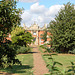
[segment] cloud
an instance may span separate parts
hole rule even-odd
[[[17,1],[26,2],[36,2],[40,0],[19,0]]]
[[[48,16],[53,16],[53,17],[57,14],[60,9],[64,7],[64,5],[54,5],[48,8],[50,9],[45,13],[47,17]]]
[[[47,8],[43,5],[39,5],[38,1],[37,3],[35,3],[32,5],[31,6],[29,10],[25,10],[21,17],[22,17],[23,21],[22,19],[22,23],[24,23],[28,26],[29,26],[34,23],[35,20],[37,24],[38,23],[39,26],[43,26],[45,24],[50,24],[48,23],[52,20],[54,20],[56,14],[58,14],[58,10],[59,11],[62,6],[63,8],[63,5],[54,5],[48,8]]]
[[[23,22],[29,22],[27,21],[31,20],[32,16],[29,10],[25,10],[23,14],[21,15],[22,21]]]
[[[42,12],[47,10],[48,9],[44,7],[46,6],[43,5],[39,5],[39,2],[38,2],[34,4],[30,7],[30,11],[33,13],[37,14],[44,13]]]

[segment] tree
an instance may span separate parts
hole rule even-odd
[[[75,49],[75,12],[74,5],[69,2],[65,5],[64,3],[64,8],[62,8],[56,17],[55,20],[51,21],[49,24],[48,30],[49,30],[52,35],[50,36],[52,40],[51,42],[50,40],[50,44],[52,44],[52,48],[53,48],[57,51],[64,52],[68,52],[69,50],[73,50],[74,47]]]
[[[33,38],[31,34],[32,33],[26,32],[25,31],[22,27],[18,27],[18,26],[11,32],[11,36],[12,42],[13,44],[21,46],[25,45],[26,48],[28,44],[31,44]]]
[[[21,21],[20,15],[22,12],[21,11],[23,10],[19,9],[16,9],[16,4],[17,2],[13,0],[7,0],[9,1],[3,0],[0,2],[0,27],[2,24],[2,28],[3,26],[2,31],[3,29],[4,28],[5,33],[6,31],[9,32],[13,26],[20,25],[20,21]],[[1,30],[1,29],[0,28],[0,30]]]
[[[14,49],[11,44],[11,41],[8,41],[6,38],[8,33],[11,32],[13,26],[14,27],[18,25],[20,25],[21,18],[20,17],[20,16],[22,12],[21,11],[23,10],[19,9],[16,9],[16,1],[14,0],[4,0],[0,1],[0,67],[3,67],[4,64],[8,64],[10,66],[12,62],[14,64],[19,60],[15,59],[16,55],[16,51]],[[6,61],[5,59],[6,56]]]

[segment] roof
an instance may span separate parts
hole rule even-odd
[[[35,23],[33,24],[29,27],[27,27],[24,23],[23,26],[25,30],[42,30],[46,29],[46,25],[47,27],[46,23],[42,28],[38,26],[39,25]]]

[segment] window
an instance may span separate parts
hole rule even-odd
[[[36,35],[36,32],[33,32],[33,35]]]

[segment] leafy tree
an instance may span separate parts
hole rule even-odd
[[[21,21],[20,15],[22,12],[21,11],[23,10],[19,9],[16,9],[16,1],[12,0],[7,0],[9,1],[5,0],[1,0],[3,1],[0,1],[0,26],[4,27],[0,29],[1,30],[2,29],[3,31],[3,28],[6,33],[6,31],[9,32],[13,26],[20,25],[20,21]]]
[[[48,29],[52,35],[50,36],[52,40],[51,42],[50,40],[50,44],[52,44],[52,47],[50,48],[53,48],[57,51],[64,52],[68,52],[69,50],[73,50],[74,47],[75,49],[75,12],[74,5],[69,2],[65,5],[64,3],[64,8],[62,8],[56,17],[55,20],[51,21],[49,25]]]
[[[0,1],[0,67],[3,67],[4,64],[8,64],[10,67],[11,63],[16,64],[14,63],[18,61],[19,60],[15,59],[16,55],[16,51],[14,49],[11,44],[11,41],[8,41],[6,38],[8,33],[11,32],[12,28],[13,27],[14,27],[20,24],[21,19],[20,16],[22,12],[21,13],[21,9],[16,9],[16,1],[14,0],[4,0]],[[6,56],[6,61],[5,59]]]
[[[32,33],[26,32],[25,31],[22,27],[16,27],[11,33],[11,35],[12,43],[20,46],[26,45],[24,46],[27,47],[27,45],[31,43],[33,38],[31,34]]]

